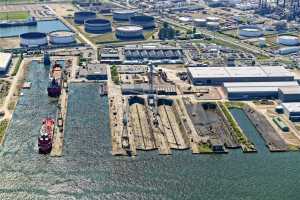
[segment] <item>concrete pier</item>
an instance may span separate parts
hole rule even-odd
[[[63,73],[62,78],[62,88],[58,103],[58,108],[54,133],[53,139],[52,148],[50,155],[54,157],[57,157],[62,156],[63,152],[64,133],[65,125],[65,121],[67,112],[68,92],[68,85],[69,87],[68,79],[71,68],[70,64],[73,62],[69,62],[69,63],[65,65],[66,73]]]
[[[120,96],[113,96],[109,97],[109,107],[110,123],[112,142],[112,155],[127,155],[126,151],[122,148],[122,135],[123,125],[122,120],[123,116],[122,103],[122,97]]]
[[[56,157],[62,156],[63,152],[64,133],[65,124],[65,120],[67,112],[67,105],[68,97],[67,90],[68,86],[65,86],[67,87],[62,89],[62,93],[60,96],[59,102],[59,106],[60,108],[58,112],[57,117],[55,128],[55,131],[53,139],[52,150],[50,154],[51,156]],[[62,120],[62,127],[60,127],[59,120]]]

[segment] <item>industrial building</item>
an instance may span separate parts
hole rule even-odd
[[[20,38],[20,46],[23,47],[37,47],[44,46],[48,45],[47,34],[40,32],[26,32],[28,33],[24,33],[19,36]]]
[[[85,27],[85,31],[89,33],[98,34],[104,33],[112,31],[111,22],[109,20],[105,19],[88,19],[87,21],[86,19],[84,23]]]
[[[137,16],[134,16],[130,18],[130,23],[134,25],[137,25],[143,27],[143,29],[150,29],[155,28],[155,18],[151,16],[141,15]]]
[[[128,46],[124,48],[124,55],[127,61],[128,60],[170,60],[174,61],[178,60],[182,60],[183,56],[182,49],[180,48],[161,46],[148,46],[144,45],[142,46]]]
[[[114,10],[113,13],[113,19],[119,21],[129,21],[130,18],[134,16],[135,16],[136,12],[135,10],[125,10],[121,9],[123,10],[119,9],[121,10]]]
[[[189,67],[187,71],[190,81],[195,85],[220,85],[226,82],[254,82],[289,81],[294,81],[294,75],[282,66],[255,66],[253,67]]]
[[[78,11],[80,12],[75,12],[74,17],[74,22],[77,24],[84,24],[85,21],[89,19],[94,19],[96,18],[96,14],[95,12],[87,11]]]
[[[81,78],[86,78],[87,80],[91,80],[106,81],[108,78],[107,74],[107,70],[106,65],[104,65],[97,63],[90,63],[84,68],[80,68],[78,72],[78,76]]]
[[[281,106],[283,107],[284,111],[284,113],[288,116],[291,121],[295,122],[299,122],[300,120],[300,102],[292,102],[288,103],[282,103]]]
[[[153,89],[151,88],[149,84],[133,84],[135,85],[129,84],[122,84],[121,89],[123,94],[130,95],[139,94],[143,94],[147,93],[150,94],[154,91],[155,91],[160,95],[176,95],[176,86],[174,85],[164,85],[156,86],[158,85],[153,85]]]
[[[282,103],[283,102],[300,102],[300,88],[299,86],[295,86],[293,87],[280,87],[278,92],[278,96]]]
[[[107,69],[106,65],[102,65],[97,63],[95,64],[89,63],[87,66],[87,77],[85,77],[89,80],[106,80],[108,79],[107,74]]]
[[[139,39],[144,38],[143,31],[143,27],[139,26],[133,26],[127,25],[129,26],[125,26],[117,27],[116,29],[116,33],[115,33],[117,38],[122,39]]]
[[[12,54],[10,53],[4,53],[0,52],[0,73],[4,73],[6,72],[8,68],[11,63],[12,58]]]
[[[62,45],[76,43],[75,34],[74,32],[68,31],[54,31],[49,33],[49,42],[52,44],[58,45]]]
[[[244,100],[263,99],[277,99],[279,95],[279,89],[282,87],[299,87],[297,81],[283,81],[279,82],[228,82],[223,84],[225,93],[226,93],[229,100]]]

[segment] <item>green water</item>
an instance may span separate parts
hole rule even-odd
[[[299,180],[300,176],[300,153],[269,153],[262,140],[241,110],[232,110],[233,114],[251,140],[253,141],[258,149],[258,154],[244,154],[239,150],[231,150],[227,155],[192,155],[190,150],[184,151],[174,151],[172,156],[159,156],[157,151],[149,152],[140,152],[136,158],[118,157],[110,156],[111,145],[108,116],[108,97],[100,97],[98,92],[99,84],[71,84],[66,125],[64,152],[64,156],[60,158],[54,158],[37,154],[37,138],[41,120],[48,115],[54,115],[56,110],[56,101],[48,98],[45,88],[47,84],[48,70],[42,65],[34,63],[30,67],[27,80],[32,81],[32,90],[23,90],[24,96],[21,97],[14,115],[5,143],[0,152],[0,199],[100,199],[125,199],[136,200],[161,199],[230,200],[299,200],[300,192]]]

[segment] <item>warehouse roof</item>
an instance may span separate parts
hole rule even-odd
[[[293,77],[293,74],[286,69],[282,66],[259,66],[261,67],[255,66],[257,67],[189,67],[188,70],[194,78],[228,78],[233,77],[231,78],[242,77],[287,77],[285,76]]]
[[[289,103],[282,103],[281,105],[289,112],[300,112],[300,102],[293,102]]]
[[[90,75],[92,74],[97,75],[105,75],[107,74],[107,70],[106,65],[102,65],[97,63],[95,64],[89,63],[87,66],[89,76]]]
[[[279,90],[281,92],[284,94],[300,94],[300,86],[295,86],[293,87],[280,87]]]
[[[224,81],[223,86],[227,88],[238,87],[289,87],[287,86],[292,87],[299,86],[298,82],[296,81],[282,81],[278,82],[225,82]]]
[[[12,58],[12,54],[10,53],[4,53],[0,52],[0,71],[5,71],[7,68]]]
[[[227,89],[227,92],[232,93],[236,93],[245,92],[249,93],[254,92],[254,93],[259,92],[278,92],[278,87],[230,87],[225,89]]]

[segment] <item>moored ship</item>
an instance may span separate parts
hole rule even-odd
[[[60,64],[56,63],[52,66],[52,67],[49,74],[49,84],[47,89],[48,95],[48,96],[53,97],[59,97],[61,93],[62,85],[62,68]]]
[[[50,55],[49,56],[48,52],[44,52],[43,62],[45,66],[49,66],[51,64]]]
[[[37,22],[35,18],[33,17],[31,18],[27,19],[29,20],[21,21],[4,21],[0,23],[0,28],[10,27],[17,26],[36,26],[37,24]]]
[[[51,118],[47,118],[43,120],[42,126],[40,130],[40,135],[38,139],[38,143],[39,153],[42,154],[46,154],[50,153],[52,149],[52,145],[53,139],[54,129],[55,121]]]
[[[102,84],[101,84],[99,88],[99,92],[100,96],[106,96],[107,94],[107,85],[108,84],[104,83]]]

